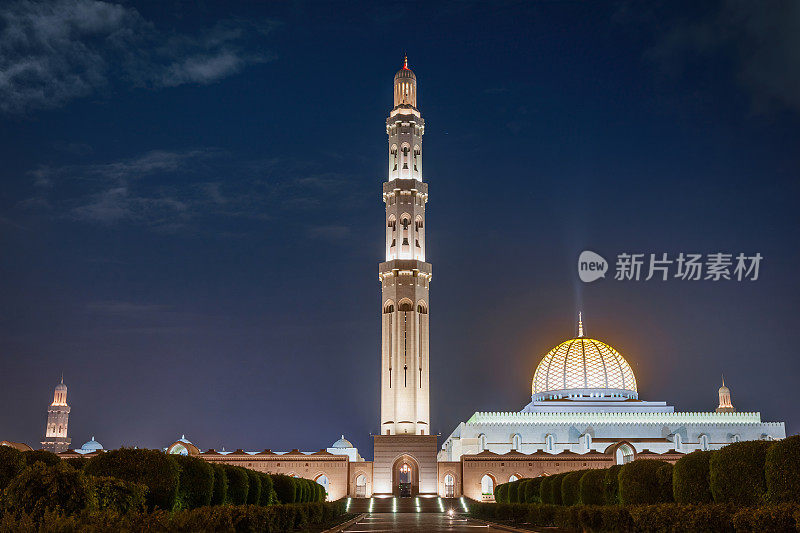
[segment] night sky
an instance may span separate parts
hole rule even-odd
[[[184,434],[202,449],[319,450],[345,434],[370,459],[379,416],[380,263],[384,252],[382,182],[386,176],[385,119],[392,105],[392,80],[406,50],[419,84],[419,106],[426,121],[423,156],[430,197],[427,207],[427,259],[434,265],[431,292],[431,406],[433,430],[445,436],[475,411],[519,411],[530,399],[530,381],[541,355],[575,333],[576,313],[582,309],[587,333],[616,347],[632,363],[642,400],[665,400],[681,411],[713,411],[723,372],[737,410],[760,411],[765,421],[786,421],[787,434],[800,431],[797,401],[800,244],[800,6],[797,2],[611,3],[579,2],[468,3],[196,2],[109,3],[71,0],[3,2],[0,13],[0,438],[39,446],[53,389],[62,372],[69,391],[73,448],[95,436],[107,449],[127,445],[162,448]],[[614,281],[615,256],[622,253],[759,253],[763,256],[758,281]],[[610,275],[587,285],[577,279],[577,257],[588,248],[611,262]]]

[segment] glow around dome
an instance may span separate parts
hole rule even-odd
[[[598,340],[583,337],[581,324],[579,336],[561,343],[546,354],[537,367],[532,384],[532,393],[541,397],[566,396],[574,395],[594,397],[598,395],[607,396],[618,395],[631,398],[637,398],[637,386],[634,374],[629,364],[620,353],[610,346]]]

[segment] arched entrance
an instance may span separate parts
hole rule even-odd
[[[416,496],[419,492],[419,470],[417,462],[411,457],[407,455],[403,455],[394,462],[392,469],[392,491],[395,496],[406,497]]]
[[[326,493],[326,502],[328,498],[329,488],[330,482],[328,477],[324,474],[321,474],[315,479],[316,483],[317,483],[323,487]]]
[[[356,497],[361,498],[365,498],[367,490],[367,477],[363,474],[357,475],[355,486],[356,484]]]
[[[493,477],[489,474],[485,474],[481,479],[481,493],[482,501],[494,501],[494,493],[495,481]]]
[[[444,498],[453,498],[455,495],[455,479],[453,475],[447,474],[444,479]]]

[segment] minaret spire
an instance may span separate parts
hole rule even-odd
[[[404,53],[404,58],[403,69],[408,70],[409,70],[408,65],[407,54]]]
[[[578,337],[580,338],[584,336],[584,333],[582,319],[582,312],[579,311],[578,324]]]

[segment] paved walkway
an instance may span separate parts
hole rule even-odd
[[[456,515],[451,517],[443,513],[372,513],[367,515],[361,520],[344,531],[353,533],[358,532],[368,533],[393,531],[439,533],[439,532],[474,533],[495,532],[508,531],[488,527],[487,525]]]

